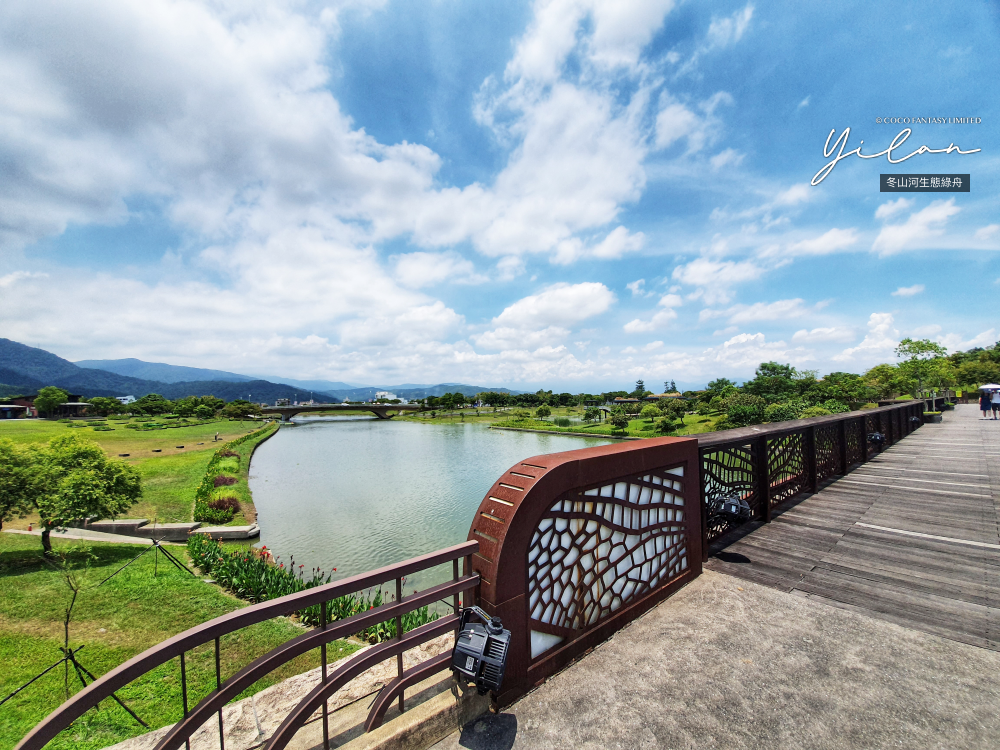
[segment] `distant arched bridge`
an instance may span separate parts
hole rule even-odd
[[[286,406],[270,406],[261,408],[261,412],[265,414],[279,414],[282,422],[287,422],[297,414],[305,412],[328,412],[369,410],[381,419],[389,419],[401,412],[408,411],[420,411],[425,408],[418,405],[402,404],[366,404],[321,404]],[[395,412],[393,415],[388,412]]]

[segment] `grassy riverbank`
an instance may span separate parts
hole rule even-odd
[[[84,587],[75,606],[70,627],[70,647],[86,646],[79,654],[80,661],[98,677],[140,652],[188,628],[247,605],[213,585],[178,570],[160,558],[155,577],[152,552],[100,587],[95,585],[141,551],[137,546],[95,543],[88,548],[54,538],[54,550],[66,553]],[[0,664],[0,700],[60,658],[58,648],[63,644],[63,619],[71,594],[60,572],[42,559],[38,537],[0,532]],[[0,748],[11,748],[26,732],[65,699],[62,669],[53,671],[3,705],[0,715]],[[154,729],[181,718],[179,667],[176,659],[129,685],[119,696]],[[49,747],[99,749],[145,731],[114,703],[108,700],[97,711],[91,710]],[[300,626],[285,618],[251,627],[222,639],[222,672],[225,679],[253,659],[303,631]],[[188,654],[189,699],[192,705],[214,688],[214,655],[210,646]],[[318,655],[310,652],[253,685],[241,698],[318,665]],[[358,646],[338,641],[331,649],[331,658],[346,656]],[[182,546],[170,548],[189,567],[191,563]],[[80,683],[70,669],[70,695],[80,690]]]
[[[80,435],[97,443],[109,456],[116,457],[122,453],[129,453],[123,459],[140,470],[144,492],[139,502],[129,510],[128,516],[168,522],[191,521],[195,493],[214,452],[222,444],[213,440],[217,433],[221,441],[232,440],[260,427],[259,423],[221,420],[162,430],[141,430],[125,429],[122,423],[108,422],[114,427],[114,431],[96,431],[89,427],[74,428],[60,422],[45,420],[0,420],[0,438],[8,438],[20,444],[44,443],[57,436],[69,433]],[[5,528],[27,529],[29,523],[38,523],[37,515],[4,523]]]
[[[248,482],[251,458],[257,446],[272,436],[280,427],[273,422],[246,436],[223,443],[213,456],[224,450],[232,455],[216,460],[211,458],[205,468],[204,478],[196,492],[195,516],[197,520],[203,520],[198,511],[199,502],[208,502],[214,497],[225,497],[234,498],[239,502],[240,510],[227,525],[248,525],[256,522],[256,512]],[[213,481],[219,476],[236,483],[213,487]]]
[[[437,413],[433,415],[429,412],[400,418],[425,423],[446,424],[479,423],[505,427],[536,430],[547,432],[592,435],[596,437],[660,437],[662,433],[657,432],[652,421],[637,418],[631,419],[625,431],[618,430],[606,422],[581,422],[584,411],[582,407],[559,407],[551,409],[551,417],[544,419],[531,418],[518,421],[512,415],[513,410],[495,412],[490,408],[472,408]],[[669,435],[678,436],[691,435],[714,431],[716,423],[725,415],[703,416],[693,414],[685,416],[683,425],[678,425],[678,429]],[[568,426],[559,426],[553,421],[558,418],[568,418],[574,421]]]

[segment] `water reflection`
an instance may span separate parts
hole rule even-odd
[[[426,424],[347,417],[304,417],[259,447],[252,460],[250,482],[262,532],[261,540],[287,563],[291,555],[307,571],[315,565],[329,571],[336,567],[335,579],[356,574],[465,541],[477,505],[498,476],[516,462],[530,456],[604,444],[605,440],[493,430],[479,424]],[[450,576],[450,569],[437,576],[422,576],[406,583],[407,591]]]

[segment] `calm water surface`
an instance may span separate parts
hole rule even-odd
[[[605,444],[606,440],[493,430],[477,424],[422,424],[361,418],[319,417],[300,419],[257,448],[250,469],[250,483],[262,532],[260,541],[287,563],[291,556],[308,571],[315,565],[327,571],[337,568],[334,579],[370,570],[465,541],[476,509],[493,482],[515,463],[531,456]],[[442,576],[440,572],[408,581],[407,588],[426,585]]]

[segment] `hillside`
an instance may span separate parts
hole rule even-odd
[[[273,402],[278,398],[303,399],[303,389],[288,385],[260,380],[237,382],[222,379],[185,381],[169,383],[127,376],[105,370],[80,367],[47,351],[0,338],[0,396],[34,392],[46,385],[54,385],[84,397],[133,395],[137,398],[150,393],[157,393],[171,400],[191,395],[212,395],[229,401],[250,396],[257,402]]]
[[[83,360],[75,364],[47,351],[0,338],[0,397],[33,392],[46,385],[55,385],[85,397],[133,395],[137,398],[150,393],[157,393],[171,400],[187,396],[213,395],[228,401],[240,398],[269,403],[281,398],[302,401],[312,396],[316,401],[337,402],[344,400],[359,401],[373,399],[377,391],[388,391],[408,400],[459,392],[469,396],[485,391],[521,393],[507,388],[448,383],[425,385],[409,383],[393,386],[350,387],[345,383],[330,381],[294,381],[283,383],[223,371],[147,362],[136,359],[102,360]]]
[[[223,371],[142,361],[134,358],[112,360],[81,360],[74,364],[81,368],[102,370],[124,376],[165,383],[172,383],[198,381],[215,381],[248,382],[256,379],[252,377]]]

